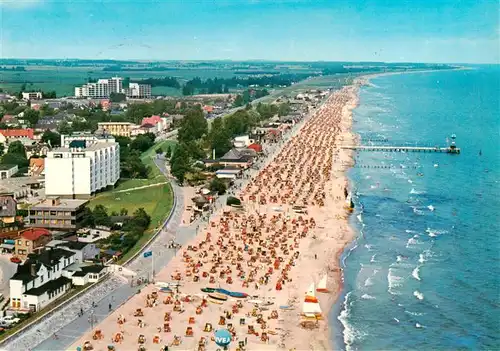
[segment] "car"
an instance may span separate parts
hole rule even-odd
[[[5,327],[9,327],[16,324],[20,322],[20,318],[19,318],[12,316],[4,316],[0,321],[0,326]]]
[[[18,257],[11,257],[10,260],[11,262],[16,263],[18,264],[22,262],[22,260]]]

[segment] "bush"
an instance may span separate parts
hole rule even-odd
[[[241,200],[235,197],[228,197],[227,201],[227,205],[229,206],[234,205],[241,205]]]

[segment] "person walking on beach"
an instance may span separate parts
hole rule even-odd
[[[112,305],[110,302],[108,306],[109,307],[109,311],[113,310],[112,309]]]

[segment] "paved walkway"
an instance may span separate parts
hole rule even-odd
[[[156,183],[143,186],[136,187],[120,190],[113,192],[116,193],[123,193],[125,192],[138,190],[147,188],[152,187],[168,184],[168,182],[158,182],[160,183]]]

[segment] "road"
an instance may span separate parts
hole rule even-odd
[[[14,275],[17,269],[17,264],[10,262],[11,255],[1,255],[0,258],[0,293],[3,294],[6,299],[9,298],[9,282],[10,278]]]
[[[110,314],[109,303],[113,309],[125,302],[136,293],[140,286],[132,286],[131,281],[112,273],[110,278],[85,293],[21,333],[1,346],[1,350],[48,350],[52,351],[64,350],[94,325],[106,318]],[[165,266],[175,254],[173,250],[165,248],[165,243],[174,238],[181,244],[190,239],[196,232],[196,223],[189,227],[178,228],[181,221],[184,201],[182,188],[172,182],[176,202],[173,214],[169,221],[164,224],[160,233],[150,246],[144,249],[138,257],[126,266],[137,273],[137,277],[150,278],[152,269],[152,258],[143,258],[143,252],[152,250],[154,257],[154,270],[158,271]],[[155,159],[156,163],[164,164],[159,168],[165,171],[164,159]],[[81,308],[85,311],[83,317],[77,316]],[[91,309],[92,303],[96,304],[95,308]],[[53,338],[53,333],[57,334],[57,339]]]

